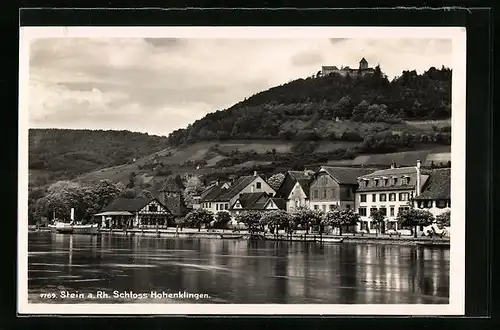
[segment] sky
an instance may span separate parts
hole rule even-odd
[[[30,43],[28,116],[30,128],[112,129],[136,131],[159,135],[167,135],[174,130],[185,127],[208,113],[225,109],[251,95],[288,81],[313,75],[320,70],[322,65],[349,66],[357,69],[360,58],[365,57],[370,66],[380,65],[381,69],[390,79],[401,74],[403,70],[416,70],[420,73],[434,66],[439,68],[443,65],[452,69],[452,39],[289,39],[199,39],[137,38],[42,38],[34,40]]]

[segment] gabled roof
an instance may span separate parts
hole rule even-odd
[[[357,168],[339,167],[323,166],[322,169],[340,184],[353,185],[358,185],[358,177],[365,176],[370,173],[374,171],[373,169],[365,168]]]
[[[158,199],[154,198],[126,198],[120,197],[114,199],[111,203],[102,209],[101,212],[116,212],[120,211],[137,212],[149,203],[155,199],[158,203],[166,208]]]
[[[264,206],[264,209],[269,203],[271,201],[281,210],[285,210],[286,208],[286,200],[282,198],[271,197],[270,199],[269,197]]]
[[[360,176],[360,178],[367,179],[385,176],[389,177],[394,176],[402,176],[407,175],[411,176],[412,175],[416,175],[417,171],[416,167],[412,166],[414,167],[410,167],[392,168],[383,170],[373,171],[372,172],[362,176]],[[432,172],[426,169],[421,169],[420,172],[424,175],[428,175]]]
[[[179,176],[169,176],[165,182],[162,189],[160,189],[160,192],[166,191],[171,192],[183,192],[185,188]]]
[[[364,57],[360,60],[360,64],[362,61],[364,63],[368,63],[366,59]]]
[[[451,169],[446,168],[444,169],[437,169],[433,170],[429,178],[424,186],[423,186],[421,194],[414,199],[420,200],[427,199],[450,199],[451,193]]]
[[[243,210],[259,210],[264,208],[269,198],[269,194],[268,196],[265,192],[258,192],[256,193],[243,193],[239,196],[238,200]],[[230,207],[232,208],[235,206],[233,205]]]
[[[212,201],[220,195],[224,190],[220,185],[214,185],[209,187],[202,192],[200,196],[200,201],[204,202],[208,201]]]
[[[246,208],[255,204],[258,200],[264,196],[267,196],[267,194],[263,192],[258,192],[256,193],[243,193],[239,196],[238,201],[239,201],[242,208]]]
[[[297,181],[307,196],[309,196],[309,186],[313,176],[315,172],[311,171],[288,171],[282,184],[279,190],[275,196],[283,198],[288,198],[294,187]]]
[[[232,186],[225,190],[221,192],[218,196],[213,199],[213,201],[227,201],[239,194],[242,190],[250,184],[257,178],[260,176],[243,176],[238,179]]]

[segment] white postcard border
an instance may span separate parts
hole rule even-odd
[[[462,27],[20,27],[19,110],[18,201],[18,266],[18,314],[32,314],[65,315],[69,314],[100,315],[156,315],[220,315],[357,315],[463,315],[465,311],[465,156],[466,122],[466,29]],[[368,35],[370,39],[405,38],[440,38],[453,39],[452,110],[452,142],[451,199],[453,200],[452,215],[453,222],[450,252],[450,295],[449,304],[389,304],[385,305],[359,304],[346,305],[334,304],[37,304],[28,302],[28,219],[27,215],[28,169],[28,119],[29,45],[31,40],[39,38],[138,38],[149,37],[192,38],[358,38],[367,39]]]

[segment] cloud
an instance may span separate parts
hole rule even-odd
[[[291,57],[291,64],[294,66],[306,66],[314,64],[318,65],[319,64],[323,61],[323,56],[319,53],[306,51],[306,52],[297,53]]]
[[[420,72],[432,66],[451,65],[451,41],[442,39],[415,40],[400,39],[249,39],[81,38],[51,38],[32,41],[30,54],[29,111],[30,126],[39,127],[126,129],[165,135],[194,121],[213,111],[224,109],[258,92],[294,79],[307,77],[317,72],[324,65],[331,65],[356,67],[360,58],[365,57],[372,66],[380,63],[383,71],[390,77],[400,75],[402,70],[415,69]]]

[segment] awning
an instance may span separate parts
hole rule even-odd
[[[133,214],[127,211],[107,211],[109,212],[104,212],[96,214],[93,215],[95,216],[133,216]]]

